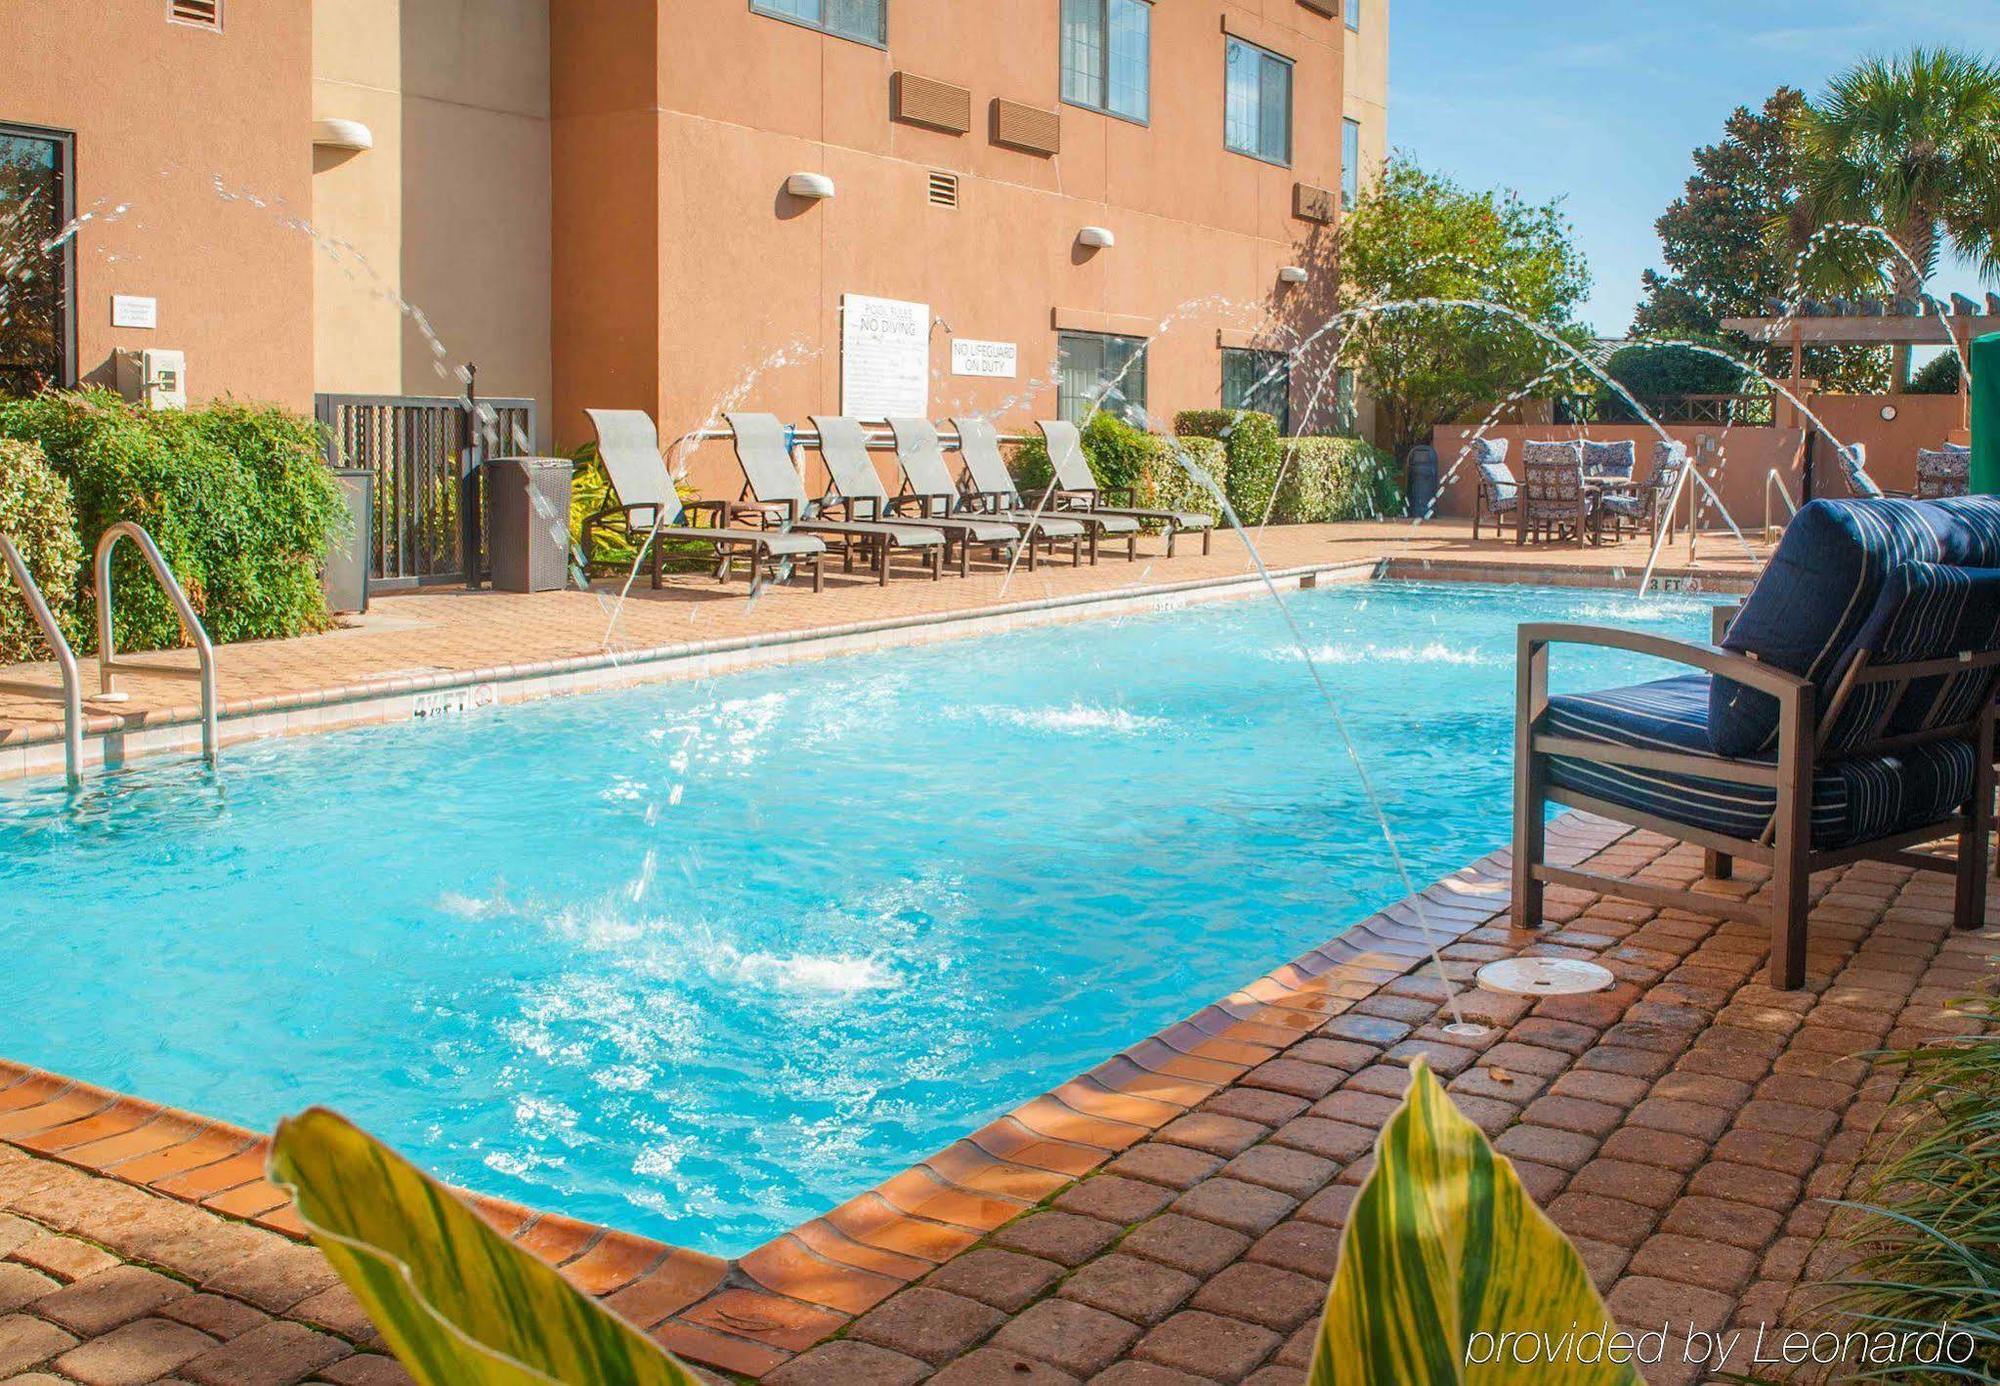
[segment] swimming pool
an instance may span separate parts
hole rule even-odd
[[[0,1055],[257,1128],[312,1101],[334,1104],[452,1182],[705,1250],[735,1254],[843,1200],[1315,944],[1403,893],[1300,656],[1268,601],[1224,602],[494,709],[469,717],[262,743],[232,752],[215,778],[188,764],[143,764],[92,782],[76,801],[46,782],[0,790],[0,882],[9,948],[0,983]],[[1381,582],[1302,591],[1289,600],[1358,740],[1418,880],[1430,879],[1505,840],[1509,799],[1513,626],[1521,618],[1598,620],[1700,639],[1704,605],[1554,590]],[[1559,687],[1637,676],[1645,661],[1602,655],[1558,663]]]

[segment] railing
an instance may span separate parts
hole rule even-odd
[[[64,735],[66,780],[71,789],[81,785],[82,740],[83,716],[78,666],[72,651],[17,547],[9,536],[0,533],[0,556],[55,658],[61,677],[61,698],[64,705]]]
[[[106,530],[96,545],[94,565],[99,637],[100,702],[122,700],[115,686],[115,674],[122,669],[172,677],[194,677],[200,681],[203,753],[205,761],[213,767],[219,757],[217,680],[212,645],[202,623],[151,536],[135,522],[121,520]],[[175,610],[198,655],[196,671],[154,664],[140,665],[116,660],[111,583],[111,562],[119,539],[131,539]]]
[[[1798,506],[1777,469],[1772,467],[1767,473],[1764,495],[1764,537],[1767,543],[1771,540],[1773,532],[1771,499],[1773,486],[1785,504],[1790,516],[1795,517],[1798,512]]]
[[[1638,402],[1650,417],[1662,425],[1711,424],[1729,426],[1768,426],[1774,421],[1771,397],[1767,395],[1689,394],[1660,397],[1641,397]],[[1621,397],[1583,401],[1583,407],[1572,406],[1569,412],[1578,416],[1566,421],[1577,423],[1638,423],[1639,418]]]
[[[669,446],[669,451],[684,444],[731,440],[734,435],[728,427],[696,429],[679,436]],[[873,450],[889,450],[895,447],[894,437],[886,425],[862,424],[868,447]],[[789,430],[792,446],[816,449],[819,445],[818,431],[810,427],[796,427]],[[957,430],[938,430],[937,435],[941,448],[956,449],[962,446]],[[1029,435],[998,435],[995,440],[1004,445],[1018,445],[1032,441]]]
[[[328,461],[333,465],[366,468],[376,473],[374,518],[370,545],[372,582],[380,589],[475,578],[466,572],[466,494],[477,494],[477,478],[467,485],[466,466],[469,459],[532,452],[536,429],[536,402],[528,399],[481,399],[471,408],[464,398],[339,394],[316,395],[315,413],[327,432]]]

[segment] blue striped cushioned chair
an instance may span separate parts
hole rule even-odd
[[[1540,923],[1543,888],[1551,881],[1657,904],[1771,924],[1771,985],[1797,988],[1805,978],[1808,889],[1811,871],[1874,857],[1957,877],[1955,921],[1966,929],[1984,922],[1987,831],[1992,818],[1995,694],[2000,672],[2000,500],[1968,498],[1948,501],[1816,501],[1803,508],[1719,648],[1594,627],[1525,624],[1520,631],[1520,703],[1517,710],[1514,917],[1516,928]],[[1585,809],[1703,847],[1707,873],[1725,878],[1738,856],[1772,867],[1768,900],[1761,904],[1549,867],[1542,859],[1546,802]],[[1558,644],[1594,645],[1656,655],[1693,671],[1624,688],[1551,697],[1547,692],[1548,650]],[[1917,852],[1919,843],[1956,836],[1956,859]]]

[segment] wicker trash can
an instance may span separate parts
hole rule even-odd
[[[570,539],[570,498],[573,464],[568,458],[534,457],[500,457],[485,462],[489,515],[488,547],[492,585],[499,590],[515,592],[561,591],[568,583]]]

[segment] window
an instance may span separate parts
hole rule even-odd
[[[1225,409],[1253,410],[1269,414],[1276,420],[1281,435],[1289,434],[1290,362],[1285,352],[1225,348],[1222,353],[1222,404]]]
[[[1062,99],[1068,103],[1143,122],[1149,119],[1150,0],[1062,0]]]
[[[66,133],[0,125],[0,394],[30,394],[45,385],[72,385],[75,381],[74,238],[61,236],[73,212],[73,137]]]
[[[1347,29],[1359,31],[1361,24],[1361,0],[1345,0],[1344,7],[1344,21]]]
[[[1336,372],[1335,427],[1339,433],[1350,434],[1354,432],[1358,423],[1357,380],[1355,369],[1342,367]]]
[[[1289,165],[1291,158],[1292,65],[1289,60],[1231,36],[1227,41],[1226,70],[1226,144],[1230,150],[1278,164]]]
[[[1352,211],[1358,201],[1359,187],[1361,124],[1353,119],[1343,119],[1342,127],[1341,174],[1341,202],[1343,211]]]
[[[886,45],[887,0],[750,0],[752,11],[789,20],[838,36],[878,46]]]
[[[1058,404],[1060,418],[1081,425],[1097,407],[1137,427],[1146,428],[1146,339],[1093,333],[1067,332],[1059,334]]]

